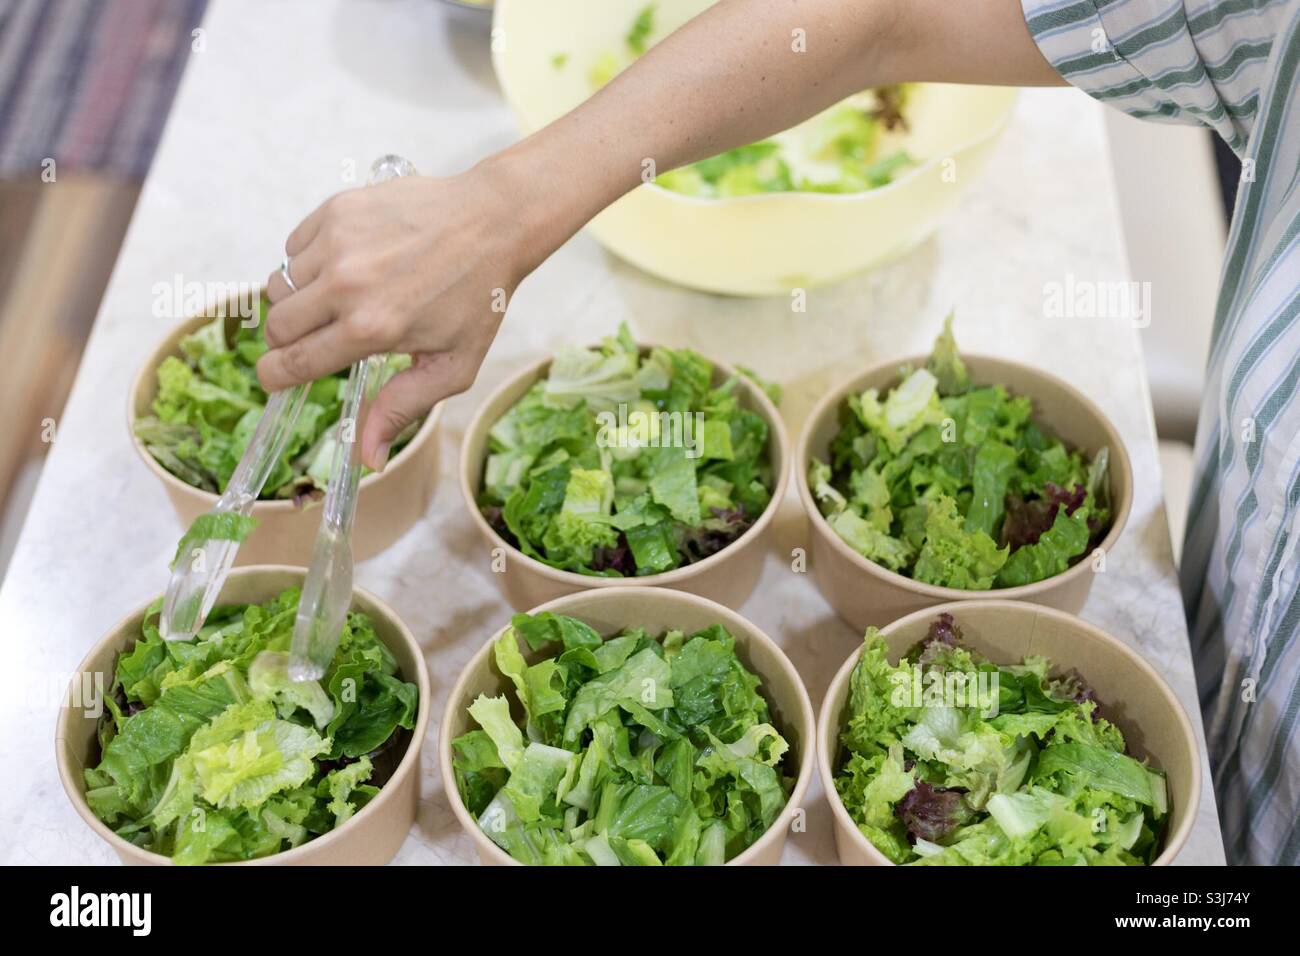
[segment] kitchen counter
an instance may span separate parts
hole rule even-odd
[[[383,2],[214,0],[132,222],[0,596],[7,691],[0,695],[0,763],[7,771],[0,797],[0,863],[112,863],[116,856],[76,817],[59,784],[52,747],[59,697],[85,652],[120,617],[160,592],[182,526],[130,443],[124,413],[129,383],[143,357],[182,315],[155,317],[155,283],[260,281],[280,262],[283,240],[302,216],[386,151],[406,155],[425,173],[450,174],[514,140],[515,125],[494,84],[485,27],[424,0]],[[424,647],[435,697],[423,758],[423,798],[418,820],[396,861],[409,864],[471,863],[475,854],[447,805],[436,761],[436,727],[448,691],[464,663],[511,614],[494,585],[489,553],[471,525],[454,478],[460,439],[475,406],[514,369],[565,341],[593,341],[626,319],[639,339],[682,345],[755,368],[785,388],[782,411],[792,438],[827,385],[866,364],[926,350],[948,309],[955,307],[962,348],[1032,362],[1072,382],[1097,402],[1120,430],[1133,459],[1137,494],[1128,526],[1082,614],[1139,650],[1173,686],[1201,736],[1190,654],[1171,555],[1138,322],[1116,318],[1048,318],[1043,301],[1055,284],[1129,281],[1099,106],[1073,90],[1026,91],[992,162],[935,239],[872,273],[808,293],[806,314],[793,313],[789,299],[723,299],[669,286],[613,258],[582,233],[522,284],[473,390],[448,402],[441,426],[441,482],[426,516],[384,554],[357,566],[356,581],[393,605]],[[792,491],[781,507],[760,588],[739,610],[782,645],[806,681],[816,707],[833,673],[861,639],[824,602],[807,575],[792,571],[791,551],[806,545],[806,523]],[[807,831],[791,835],[786,863],[834,863],[830,813],[816,780],[807,798]],[[1206,767],[1200,813],[1179,864],[1223,863],[1220,832]]]

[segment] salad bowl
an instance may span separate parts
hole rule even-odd
[[[1033,655],[1051,659],[1051,673],[1069,675],[1082,681],[1095,693],[1100,715],[1121,730],[1129,755],[1163,772],[1166,783],[1168,817],[1153,865],[1170,865],[1187,840],[1198,811],[1201,787],[1201,767],[1198,744],[1189,718],[1168,685],[1144,659],[1119,640],[1078,617],[1056,610],[1013,601],[954,602],[916,611],[879,630],[892,665],[929,635],[938,615],[947,614],[960,630],[959,645],[998,665],[1018,664]],[[894,865],[859,829],[835,787],[844,752],[840,737],[848,716],[854,670],[864,651],[859,646],[834,676],[819,711],[817,733],[818,771],[832,809],[835,841],[840,862],[847,865]]]
[[[361,479],[352,542],[355,561],[362,561],[383,551],[422,516],[432,496],[438,471],[437,425],[441,412],[441,404],[430,412],[411,439],[395,453],[382,472],[365,474]],[[168,357],[181,356],[180,341],[214,320],[210,316],[192,316],[167,333],[140,368],[130,390],[127,411],[127,428],[131,442],[144,465],[158,479],[183,526],[188,527],[197,517],[210,511],[219,496],[186,482],[163,466],[136,433],[136,422],[149,414],[159,388],[157,370]],[[236,566],[281,562],[309,565],[320,521],[322,494],[313,499],[262,499],[254,504],[252,515],[259,524],[237,553]],[[240,323],[233,299],[226,310],[227,339],[231,339]]]
[[[717,552],[698,561],[654,574],[632,577],[606,577],[555,568],[525,554],[494,529],[477,506],[488,454],[490,434],[495,423],[548,373],[554,358],[541,358],[504,382],[488,397],[469,424],[462,442],[459,469],[462,496],[472,520],[493,557],[505,561],[494,576],[511,606],[520,611],[565,595],[590,589],[613,588],[631,583],[685,590],[733,608],[741,605],[754,589],[761,574],[771,524],[788,485],[788,442],[781,414],[763,388],[731,366],[706,356],[713,368],[713,386],[734,378],[741,407],[760,416],[767,425],[767,455],[772,485],[770,502],[743,534]],[[650,353],[652,347],[643,343],[639,345],[642,356]]]
[[[580,620],[606,640],[626,629],[641,629],[652,635],[676,630],[689,635],[720,624],[734,639],[735,654],[742,665],[760,679],[758,690],[768,705],[771,723],[790,746],[784,755],[783,774],[794,778],[783,808],[762,834],[744,850],[727,861],[727,865],[777,865],[793,822],[800,816],[812,774],[815,719],[807,691],[789,659],[775,642],[745,618],[725,607],[692,594],[660,588],[618,587],[571,594],[533,609],[529,615],[563,615]],[[473,726],[468,708],[482,695],[500,695],[513,690],[511,679],[504,675],[494,659],[494,645],[511,627],[499,630],[469,662],[450,693],[439,731],[439,758],[443,782],[453,813],[471,838],[483,865],[517,865],[516,861],[486,835],[459,795],[453,763],[453,742]],[[523,648],[524,663],[535,664],[545,655]]]
[[[1011,115],[1017,95],[1012,88],[923,85],[912,87],[904,114],[909,127],[902,145],[915,162],[886,186],[854,193],[772,192],[719,199],[696,198],[670,191],[648,180],[598,215],[587,228],[612,253],[653,275],[691,288],[732,295],[775,295],[835,281],[902,254],[928,237],[981,173]],[[649,0],[551,0],[496,0],[493,61],[504,94],[526,136],[578,105],[593,92],[588,73],[607,50],[622,51],[629,27],[647,7]],[[657,41],[710,5],[710,0],[660,0],[654,6],[652,28],[641,45]]]
[[[352,608],[369,616],[376,636],[395,658],[398,678],[414,684],[418,691],[418,706],[399,761],[372,799],[337,827],[283,852],[224,865],[382,865],[395,856],[415,819],[420,790],[420,752],[428,724],[432,692],[422,652],[414,636],[391,608],[366,590],[355,588]],[[101,750],[98,734],[102,697],[96,708],[84,690],[94,687],[96,695],[106,693],[113,684],[117,658],[134,645],[152,606],[145,604],[121,619],[96,643],[79,666],[57,720],[55,756],[63,788],[77,813],[126,865],[173,865],[170,857],[146,850],[126,840],[99,819],[87,800],[84,770],[97,764]],[[218,598],[218,604],[259,604],[273,599],[287,589],[302,587],[305,569],[275,565],[235,568],[230,574]]]
[[[963,355],[973,385],[1004,385],[1012,394],[1026,396],[1033,401],[1033,423],[1072,447],[1093,457],[1101,448],[1109,449],[1108,477],[1112,519],[1108,530],[1091,552],[1059,574],[1029,584],[979,591],[932,585],[892,571],[854,551],[832,528],[819,508],[808,479],[810,463],[827,458],[827,449],[839,430],[839,409],[848,397],[872,387],[884,392],[899,383],[899,367],[925,368],[927,356],[923,355],[881,363],[831,389],[811,411],[794,456],[796,489],[809,521],[809,563],[819,590],[840,616],[857,630],[882,625],[924,607],[952,601],[989,600],[1025,600],[1077,614],[1085,602],[1095,574],[1104,573],[1105,558],[1123,532],[1133,501],[1133,478],[1130,460],[1117,430],[1096,405],[1074,387],[1052,375],[1025,364],[993,356]]]

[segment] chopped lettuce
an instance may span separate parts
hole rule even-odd
[[[294,588],[261,605],[229,605],[216,607],[194,641],[163,641],[157,627],[157,604],[146,617],[134,646],[118,656],[109,705],[101,722],[99,763],[84,772],[89,804],[98,817],[129,842],[185,865],[253,859],[288,849],[342,824],[374,796],[391,771],[400,731],[414,728],[417,688],[398,679],[396,660],[378,638],[367,615],[349,613],[337,651],[323,682],[292,683],[287,676],[287,659],[300,594]]]
[[[993,539],[982,530],[969,531],[960,519],[955,500],[940,494],[927,507],[924,529],[924,542],[913,568],[913,575],[917,580],[932,584],[969,590],[987,590],[994,584],[995,576],[1007,559],[1007,550],[998,548]]]
[[[253,329],[238,323],[229,338],[226,317],[217,317],[179,341],[180,356],[168,356],[157,369],[158,390],[149,414],[136,419],[133,429],[146,450],[168,471],[194,487],[217,494],[224,491],[255,430],[268,398],[256,377],[255,364],[267,348],[264,337],[267,300],[259,302],[259,320]],[[328,477],[327,468],[341,410],[347,369],[313,382],[288,444],[261,491],[262,499],[290,499],[323,494]],[[385,379],[410,364],[409,356],[392,355],[385,370]],[[409,427],[393,445],[396,451],[413,436],[419,424]]]
[[[272,701],[283,717],[290,718],[299,707],[308,712],[316,728],[323,728],[332,721],[335,711],[333,702],[317,680],[293,681],[289,676],[289,653],[282,651],[265,650],[258,653],[248,668],[248,682],[250,691],[255,698]]]
[[[515,723],[507,695],[477,698],[468,710],[477,726],[451,741],[457,792],[489,838],[518,861],[532,865],[717,865],[739,854],[769,828],[785,806],[793,781],[787,774],[789,749],[759,691],[760,681],[736,657],[733,636],[717,624],[689,636],[672,630],[658,637],[630,628],[605,640],[582,620],[551,613],[516,615],[493,649],[497,665],[511,681],[524,721]],[[553,654],[528,665],[519,641],[533,650]]]
[[[906,97],[905,86],[896,86],[855,95],[774,138],[737,147],[723,153],[656,176],[656,184],[671,191],[698,198],[717,199],[777,192],[860,193],[888,185],[916,161],[882,135],[900,121],[898,112],[887,112],[884,104],[895,104]]]
[[[885,641],[874,628],[867,632],[862,654],[853,671],[835,776],[836,793],[865,837],[894,863],[926,865],[1146,865],[1158,855],[1169,812],[1165,774],[1127,754],[1123,733],[1100,714],[1097,700],[1076,674],[1052,679],[1049,660],[1039,657],[1001,668],[962,646],[960,625],[947,613],[936,618],[926,638],[894,665],[889,663]],[[957,687],[981,687],[985,690],[961,694]]]
[[[840,411],[840,429],[829,447],[829,461],[814,459],[809,465],[808,484],[831,529],[855,551],[886,568],[929,584],[965,590],[1015,587],[1059,574],[1086,554],[1110,526],[1107,448],[1100,449],[1091,461],[1034,425],[1030,399],[1009,394],[1001,385],[975,386],[956,347],[949,317],[924,368],[905,369],[899,384],[882,396],[875,388],[848,397]]]
[[[632,54],[639,56],[645,53],[648,47],[648,40],[655,28],[655,22],[656,4],[651,3],[639,11],[632,24],[625,38],[626,45]]]
[[[655,574],[709,557],[745,533],[770,502],[773,479],[767,458],[768,426],[760,414],[740,406],[735,378],[713,385],[713,364],[690,350],[657,348],[643,357],[625,324],[597,348],[564,347],[555,355],[546,377],[533,385],[491,428],[479,502],[482,513],[501,536],[529,556],[557,568],[593,575],[628,576]],[[770,394],[779,394],[774,386],[758,383]]]

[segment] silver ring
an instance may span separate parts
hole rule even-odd
[[[290,258],[286,257],[283,262],[279,270],[281,276],[289,288],[291,292],[297,292],[298,288],[292,279],[289,272],[290,262]]]

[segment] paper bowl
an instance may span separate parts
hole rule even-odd
[[[549,611],[579,618],[607,638],[627,627],[640,626],[655,636],[673,628],[688,634],[719,623],[735,637],[737,657],[763,681],[759,689],[772,712],[772,723],[788,741],[787,766],[796,766],[795,783],[785,807],[769,829],[752,845],[726,865],[770,866],[778,864],[793,820],[801,810],[813,770],[814,715],[806,689],[786,654],[765,634],[742,616],[716,603],[688,593],[647,587],[621,587],[575,593],[533,609],[530,613]],[[455,816],[470,837],[483,865],[520,865],[485,835],[458,795],[453,768],[451,741],[474,727],[467,708],[480,693],[495,696],[508,692],[513,701],[513,684],[496,669],[491,646],[505,631],[503,627],[476,653],[461,674],[449,696],[439,731],[439,756],[443,785]],[[547,655],[529,650],[521,647],[530,665]]]
[[[340,827],[288,851],[253,860],[220,865],[381,865],[393,859],[416,817],[420,785],[420,750],[427,730],[432,692],[421,649],[415,639],[393,610],[369,592],[355,588],[352,608],[366,613],[373,619],[377,635],[396,657],[401,678],[416,684],[420,695],[414,729],[410,732],[406,751],[392,776],[383,784],[379,794]],[[63,787],[76,812],[94,832],[108,844],[125,865],[172,865],[169,857],[138,848],[117,835],[92,812],[84,796],[84,768],[98,764],[97,718],[83,709],[79,687],[97,687],[101,678],[105,692],[112,686],[117,655],[134,644],[149,605],[145,603],[114,625],[82,661],[57,719],[55,757]],[[270,600],[289,587],[301,587],[306,571],[300,568],[271,565],[236,569],[231,572],[218,598],[218,604],[259,603]]]
[[[653,184],[641,185],[596,217],[589,225],[592,235],[610,251],[651,274],[691,288],[734,295],[774,295],[835,281],[905,252],[929,236],[984,168],[1013,109],[1017,91],[1003,87],[922,85],[915,88],[907,113],[911,130],[906,148],[920,162],[888,186],[859,194],[775,193],[723,199],[700,199],[676,194]],[[622,52],[625,34],[646,0],[547,0],[496,0],[493,61],[501,87],[525,134],[532,133],[584,101],[591,93],[587,76],[592,62],[605,51]],[[710,5],[709,0],[659,0],[656,5],[656,41]],[[553,56],[566,53],[571,57],[561,70],[552,63]]]
[[[740,606],[754,589],[761,574],[766,541],[774,515],[784,497],[788,482],[788,443],[781,415],[763,390],[726,363],[709,358],[714,367],[714,385],[735,376],[742,407],[761,415],[769,429],[768,452],[773,484],[772,497],[766,509],[740,538],[715,554],[697,562],[657,574],[630,578],[608,578],[555,569],[524,554],[497,534],[482,515],[476,501],[487,456],[489,429],[550,367],[551,357],[535,362],[497,388],[483,404],[467,428],[461,449],[460,480],[464,504],[490,552],[505,556],[505,570],[494,576],[508,602],[519,611],[565,595],[588,589],[612,588],[631,584],[675,588],[697,594],[730,607]],[[642,353],[648,352],[651,346],[641,345]]]
[[[1130,755],[1147,760],[1167,775],[1170,811],[1162,850],[1153,865],[1168,865],[1183,847],[1191,831],[1199,805],[1201,774],[1197,743],[1189,719],[1168,685],[1142,657],[1111,635],[1081,619],[1062,611],[1009,601],[967,601],[941,605],[915,612],[881,629],[893,664],[926,635],[930,624],[939,613],[951,613],[963,631],[963,644],[999,664],[1019,663],[1026,655],[1044,655],[1052,660],[1053,673],[1075,672],[1096,690],[1103,716],[1122,730]],[[832,810],[835,841],[840,862],[847,865],[893,865],[857,828],[833,786],[842,753],[839,739],[849,698],[851,674],[863,651],[859,646],[835,675],[819,711],[817,734],[819,773]]]
[[[984,591],[969,591],[927,584],[888,570],[854,551],[834,532],[821,513],[806,480],[811,459],[827,460],[827,448],[839,428],[838,409],[847,396],[875,386],[883,392],[897,384],[899,365],[923,366],[927,356],[914,357],[882,363],[832,389],[812,410],[800,440],[795,461],[797,492],[810,521],[809,562],[819,589],[836,611],[857,630],[881,625],[918,609],[951,601],[988,600],[1025,600],[1075,613],[1083,607],[1092,584],[1094,559],[1087,555],[1060,574],[1028,585]],[[1002,384],[1012,393],[1030,397],[1034,404],[1034,422],[1072,447],[1093,455],[1102,446],[1109,448],[1112,525],[1097,548],[1108,554],[1122,534],[1133,502],[1133,477],[1129,456],[1116,429],[1094,403],[1063,380],[1027,365],[993,356],[962,356],[976,385]]]
[[[441,413],[441,404],[432,410],[413,437],[392,459],[382,472],[368,474],[361,479],[352,539],[354,560],[362,562],[387,548],[424,514],[434,491],[438,468],[437,424]],[[156,371],[166,357],[180,355],[179,340],[213,320],[209,317],[198,316],[189,318],[168,333],[141,367],[132,385],[127,408],[127,429],[132,445],[147,468],[159,479],[182,525],[187,529],[196,517],[209,511],[219,499],[216,494],[193,487],[162,467],[134,433],[135,419],[149,415],[158,389]],[[258,526],[237,552],[236,565],[243,566],[278,562],[309,566],[321,518],[322,498],[297,505],[293,500],[258,500],[252,510]],[[228,335],[233,333],[239,318],[227,319]]]

